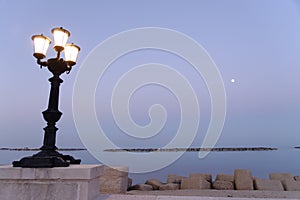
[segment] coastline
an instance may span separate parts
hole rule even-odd
[[[183,151],[190,152],[209,151],[221,152],[228,151],[271,151],[278,150],[278,148],[266,147],[221,147],[217,148],[132,148],[112,149],[107,149],[103,151],[112,152],[176,152]]]
[[[103,151],[108,152],[177,152],[182,151],[191,152],[210,151],[219,152],[240,151],[275,151],[280,149],[276,147],[225,147],[205,148],[194,147],[192,148],[128,148],[110,149],[106,149]],[[39,148],[35,148],[23,147],[17,148],[19,147],[10,148],[12,147],[2,147],[1,146],[0,151],[38,151],[41,149]],[[61,151],[85,151],[89,149],[84,148],[59,148],[56,150]],[[295,146],[294,149],[300,149],[300,146]]]

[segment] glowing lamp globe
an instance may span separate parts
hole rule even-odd
[[[36,35],[32,36],[32,38],[34,46],[34,54],[32,55],[38,59],[42,59],[46,57],[46,54],[49,46],[51,42],[51,40],[47,37],[41,34],[42,35]]]
[[[51,30],[53,31],[51,31],[53,35],[54,39],[54,46],[53,48],[58,52],[59,52],[63,51],[68,39],[70,35],[70,32],[66,30],[61,27],[59,28],[55,28]]]
[[[66,62],[70,67],[76,64],[77,59],[79,51],[80,51],[80,47],[72,43],[73,44],[66,44],[65,47],[64,51],[65,59]]]

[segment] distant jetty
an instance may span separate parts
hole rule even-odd
[[[241,151],[271,151],[278,150],[278,148],[264,147],[223,147],[221,148],[131,148],[111,149],[106,149],[103,151],[110,152],[142,152],[140,153],[147,152],[180,152],[184,151],[189,152],[212,151],[217,152]],[[2,147],[0,150],[5,151],[40,151],[40,149],[38,148],[30,148],[26,147],[20,148],[12,148]],[[58,151],[83,151],[88,149],[82,148],[59,148]],[[295,148],[300,149],[300,147],[293,147]]]
[[[26,147],[22,148],[10,148],[2,147],[4,148],[0,148],[0,150],[5,151],[5,150],[8,151],[40,151],[40,149],[38,148],[30,148]],[[87,150],[84,148],[60,148],[56,150],[60,151],[78,151]]]
[[[132,148],[112,149],[107,149],[103,151],[112,152],[175,152],[184,151],[191,152],[210,151],[222,152],[227,151],[269,151],[278,150],[277,148],[263,147],[226,147],[222,148]]]

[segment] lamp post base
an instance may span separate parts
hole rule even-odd
[[[65,155],[61,154],[56,151],[43,150],[38,153],[32,156],[22,158],[20,161],[15,161],[12,163],[13,167],[32,168],[43,168],[62,167],[67,167],[71,164],[80,164],[81,160],[79,159],[75,159],[71,156],[69,155]]]

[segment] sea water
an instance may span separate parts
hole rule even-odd
[[[184,176],[188,176],[191,173],[210,173],[214,176],[219,173],[233,174],[234,169],[247,169],[251,170],[253,176],[263,178],[268,178],[269,173],[274,172],[281,172],[290,173],[294,175],[300,175],[300,149],[288,148],[271,151],[244,151],[210,152],[204,159],[199,159],[198,152],[185,152],[182,157],[170,165],[162,169],[152,172],[139,174],[130,172],[129,177],[133,179],[133,183],[144,183],[147,179],[156,178],[164,182],[168,174],[175,174]],[[0,164],[2,165],[11,164],[13,161],[18,160],[23,157],[32,155],[37,152],[31,151],[14,151],[2,150],[0,153]],[[101,162],[97,160],[86,150],[79,151],[66,151],[61,153],[71,155],[82,160],[82,164],[101,164]],[[160,152],[164,154],[169,152]],[[157,162],[161,162],[158,159]]]

